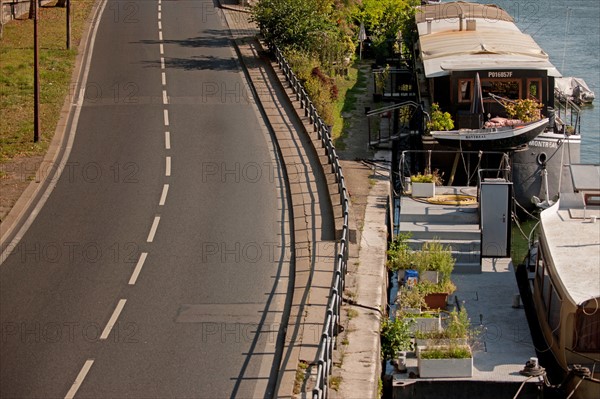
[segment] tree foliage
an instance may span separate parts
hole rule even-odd
[[[333,26],[327,16],[332,11],[333,0],[260,0],[252,9],[252,20],[256,22],[264,38],[284,48],[290,47],[294,48],[307,49],[311,48],[320,35],[316,33],[332,31]]]
[[[353,10],[352,15],[357,24],[364,23],[366,29],[375,47],[376,52],[382,55],[387,55],[389,49],[388,40],[395,40],[401,31],[405,40],[409,40],[413,26],[415,7],[420,4],[420,0],[362,0]]]

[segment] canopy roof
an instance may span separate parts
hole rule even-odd
[[[423,5],[417,9],[416,19],[419,36],[420,55],[424,65],[425,76],[429,78],[447,75],[452,71],[477,70],[505,70],[509,69],[546,70],[549,76],[561,77],[557,69],[550,63],[548,54],[543,51],[530,35],[522,33],[515,24],[511,16],[497,6],[462,2]],[[460,14],[464,17],[463,30],[460,30]],[[475,25],[473,30],[467,30],[467,21]]]

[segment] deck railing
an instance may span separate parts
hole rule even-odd
[[[340,316],[346,274],[347,270],[349,227],[349,199],[342,170],[331,135],[331,130],[319,115],[315,107],[304,88],[284,56],[276,45],[270,44],[270,47],[274,52],[278,64],[301,106],[313,127],[322,146],[326,151],[328,162],[331,166],[331,173],[335,174],[342,210],[343,220],[342,233],[336,256],[334,280],[331,289],[317,355],[317,373],[315,386],[312,393],[313,399],[328,398],[328,378],[331,374],[333,362],[333,353],[336,347],[336,339]]]

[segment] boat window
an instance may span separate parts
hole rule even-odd
[[[458,81],[459,92],[458,99],[459,97],[459,102],[471,102],[472,97],[473,85],[473,79],[462,79]]]
[[[554,335],[557,339],[559,336],[560,318],[562,303],[561,299],[553,285],[551,283],[548,285],[552,285],[550,302],[548,304],[548,323],[550,328],[553,332]]]
[[[546,307],[546,310],[549,311],[550,299],[550,294],[552,286],[550,278],[547,271],[547,268],[544,267],[543,270],[542,292],[543,296],[543,301]]]
[[[585,194],[584,197],[585,204],[589,206],[600,206],[600,195],[598,194]]]
[[[596,308],[587,308],[583,309],[578,309],[576,316],[576,329],[574,333],[574,339],[573,346],[577,352],[596,352],[600,351],[600,310]]]
[[[537,265],[536,271],[537,289],[541,292],[543,288],[544,278],[544,262],[542,250],[538,249],[538,258],[536,263]]]
[[[542,95],[541,90],[542,86],[541,83],[541,79],[528,79],[527,82],[527,98],[531,99],[535,99],[539,102],[541,102]]]
[[[494,101],[488,97],[490,93],[495,95],[509,99],[516,100],[521,98],[520,94],[521,92],[521,80],[499,79],[481,79],[482,88],[482,92],[484,101]]]

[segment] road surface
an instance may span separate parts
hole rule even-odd
[[[0,267],[0,397],[154,398],[181,397],[196,398],[269,397],[274,389],[290,268],[286,227],[288,209],[279,165],[271,139],[249,94],[239,63],[231,46],[225,21],[212,1],[169,1],[165,0],[107,1],[98,28],[71,155],[52,193],[26,233]]]

